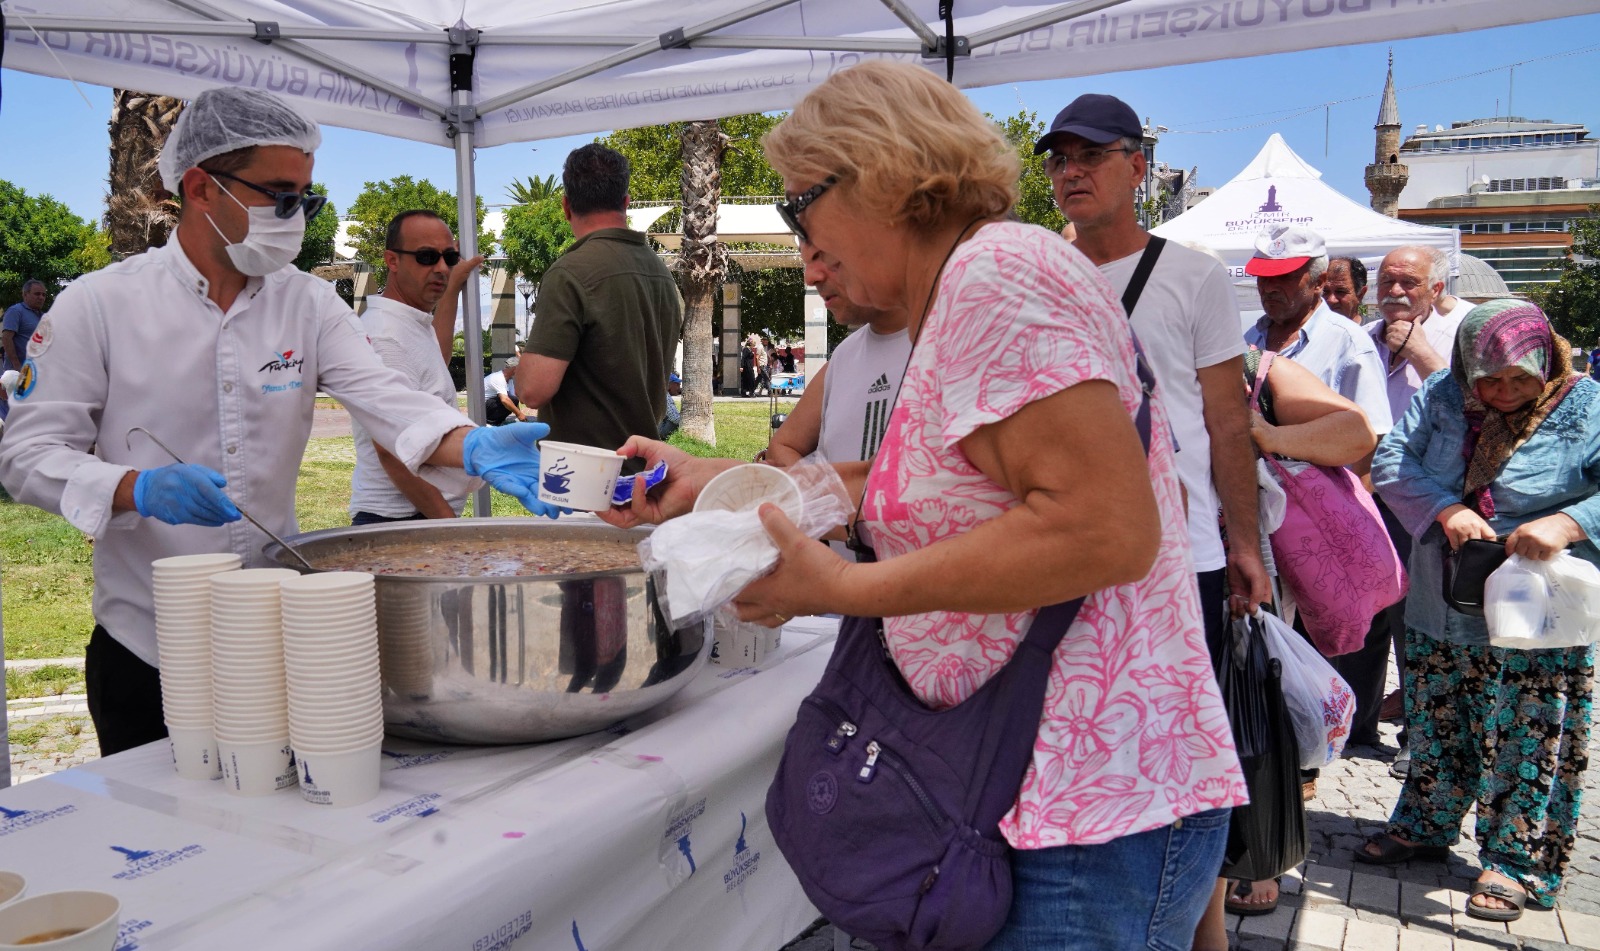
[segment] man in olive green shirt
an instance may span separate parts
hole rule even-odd
[[[645,234],[627,228],[629,165],[624,155],[593,143],[569,153],[563,171],[563,210],[577,240],[544,274],[536,300],[535,319],[516,370],[515,389],[522,403],[537,410],[539,419],[551,427],[549,439],[614,449],[636,434],[655,438],[666,407],[667,380],[683,327],[682,300],[670,272],[648,245]]]

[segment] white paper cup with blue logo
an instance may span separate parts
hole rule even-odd
[[[268,795],[297,783],[298,774],[293,761],[293,753],[288,737],[258,742],[234,742],[219,736],[218,743],[225,788],[231,793],[243,796],[255,796]]]
[[[625,458],[612,451],[595,447],[544,440],[540,442],[540,476],[538,497],[541,502],[577,510],[600,511],[611,508],[613,492]]]
[[[120,901],[114,896],[100,891],[60,891],[27,898],[0,907],[0,948],[30,947],[52,951],[112,951],[118,936]]]
[[[176,771],[181,778],[197,780],[213,780],[222,778],[221,763],[213,728],[209,725],[198,727],[175,725],[169,717],[167,725]]]
[[[361,746],[326,752],[315,750],[296,750],[301,795],[307,802],[338,808],[359,805],[376,797],[380,789],[382,731],[377,739]]]

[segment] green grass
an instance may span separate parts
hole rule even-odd
[[[58,716],[28,722],[24,725],[12,726],[8,732],[8,740],[11,745],[29,748],[33,753],[70,755],[76,751],[83,741],[82,733],[85,726],[85,717]]]
[[[5,695],[8,699],[52,697],[68,693],[82,693],[84,689],[84,675],[81,668],[61,665],[47,665],[27,671],[9,669],[5,671]]]
[[[92,542],[58,516],[7,500],[0,503],[0,601],[7,658],[28,659],[81,656],[92,629]],[[297,487],[297,516],[302,532],[349,525],[349,486],[354,457],[352,437],[311,439],[306,450]],[[715,448],[677,433],[670,442],[675,446],[697,456],[717,456],[748,460],[768,443],[770,409],[766,400],[715,403],[717,443]],[[492,515],[511,517],[525,512],[513,498],[494,492],[491,503]],[[777,412],[790,412],[794,402],[780,400]],[[21,695],[12,691],[8,673],[8,696]]]

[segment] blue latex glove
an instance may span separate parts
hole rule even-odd
[[[540,460],[537,443],[549,434],[549,426],[541,423],[512,423],[493,427],[477,427],[467,432],[463,444],[463,467],[469,475],[485,479],[494,488],[517,499],[532,514],[553,518],[572,513],[570,509],[549,504],[538,500]]]
[[[241,513],[221,489],[227,484],[224,476],[214,470],[194,464],[173,464],[154,469],[141,471],[134,484],[134,503],[138,514],[174,525],[188,524],[215,527],[241,519]]]

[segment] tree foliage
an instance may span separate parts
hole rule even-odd
[[[523,277],[535,282],[539,282],[551,264],[574,243],[574,237],[563,213],[559,192],[529,204],[519,204],[506,210],[503,244],[509,267]]]
[[[42,280],[53,294],[67,281],[109,263],[108,245],[104,235],[91,224],[78,217],[64,204],[47,195],[31,196],[14,184],[0,179],[0,307],[7,307],[21,299],[21,284],[30,279]]]
[[[1022,166],[1022,175],[1020,181],[1020,198],[1015,210],[1021,220],[1059,232],[1067,223],[1056,205],[1049,177],[1044,168],[1044,155],[1033,155],[1033,145],[1046,130],[1045,124],[1033,112],[1021,111],[1017,114],[1003,119],[990,118],[996,124],[1005,138],[1013,147]]]
[[[530,176],[524,180],[514,179],[505,191],[512,202],[521,205],[531,204],[553,196],[558,196],[565,190],[555,174],[550,174],[541,179]]]
[[[1588,207],[1589,217],[1573,219],[1571,257],[1552,266],[1561,272],[1558,282],[1533,290],[1529,296],[1543,308],[1555,329],[1576,346],[1589,347],[1600,337],[1600,203]]]
[[[309,272],[313,268],[333,260],[335,244],[339,227],[339,218],[336,206],[331,201],[324,205],[317,215],[307,222],[300,253],[293,262],[298,269]],[[314,182],[310,190],[323,196],[328,194],[326,185]]]
[[[407,174],[382,182],[368,182],[350,209],[350,215],[355,221],[351,234],[351,242],[358,258],[371,266],[381,287],[386,280],[386,269],[383,264],[383,252],[387,226],[394,216],[407,210],[426,209],[439,215],[459,237],[456,196],[452,192],[440,189],[426,179],[417,181]],[[479,254],[491,255],[496,247],[496,235],[481,228],[487,210],[480,195],[476,200],[476,220]]]
[[[681,140],[686,122],[617,131],[596,141],[628,157],[631,166],[630,193],[634,201],[676,201],[680,199],[682,175]],[[782,194],[782,179],[767,162],[761,148],[761,139],[784,117],[752,113],[718,119],[719,127],[728,140],[723,153],[721,191],[724,196],[777,195]]]

